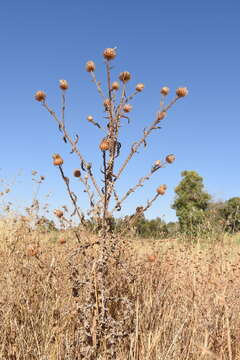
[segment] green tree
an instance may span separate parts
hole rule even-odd
[[[224,207],[220,209],[220,213],[223,219],[225,220],[226,224],[226,230],[230,232],[236,232],[240,231],[240,197],[234,197],[225,202],[225,206]]]
[[[144,238],[156,238],[154,239],[165,237],[167,236],[168,232],[165,222],[158,217],[156,219],[152,219],[150,220],[146,219],[144,215],[142,215],[137,221],[135,225],[135,231],[137,236]]]
[[[205,218],[205,211],[208,207],[209,202],[211,197],[208,193],[204,191],[203,179],[197,172],[193,171],[184,171],[180,174],[183,178],[177,187],[175,188],[176,196],[175,200],[172,206],[172,208],[176,210],[176,214],[178,217],[181,231],[187,233],[194,234],[198,232],[200,227],[203,223]]]

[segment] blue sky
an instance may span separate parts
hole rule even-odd
[[[162,216],[168,221],[175,219],[175,213],[170,207],[174,197],[174,189],[181,179],[180,173],[184,170],[195,170],[203,176],[206,189],[217,200],[240,196],[239,139],[240,130],[239,103],[239,73],[240,55],[239,44],[240,24],[239,20],[240,6],[238,1],[207,0],[199,1],[186,0],[158,1],[84,1],[70,0],[14,1],[8,0],[1,3],[0,22],[1,64],[0,110],[1,128],[1,171],[0,176],[11,182],[21,170],[15,181],[8,198],[21,208],[31,201],[35,187],[31,180],[31,171],[36,170],[47,177],[39,192],[39,199],[44,202],[46,194],[51,193],[49,200],[54,208],[68,202],[61,179],[52,164],[51,153],[60,153],[66,160],[65,171],[68,176],[78,165],[77,159],[69,155],[69,148],[61,141],[54,122],[33,97],[36,90],[43,89],[47,94],[49,103],[57,112],[60,108],[59,79],[68,79],[70,87],[67,96],[66,120],[72,133],[78,132],[80,137],[79,145],[84,155],[96,165],[101,161],[98,146],[102,135],[85,121],[88,113],[101,120],[103,115],[101,100],[84,68],[87,60],[93,59],[97,66],[97,78],[104,80],[104,67],[102,53],[106,47],[117,47],[118,57],[114,60],[113,79],[117,77],[120,71],[129,70],[133,76],[128,88],[130,93],[137,82],[143,82],[146,90],[133,100],[132,122],[121,130],[123,157],[131,143],[141,136],[143,128],[152,121],[159,106],[160,88],[165,85],[169,86],[173,96],[177,86],[188,86],[189,96],[177,103],[163,123],[163,129],[152,136],[147,150],[142,149],[129,166],[120,184],[120,192],[133,185],[140,176],[146,174],[153,161],[164,158],[168,153],[174,153],[177,159],[174,164],[158,172],[147,186],[126,202],[125,214],[134,210],[137,205],[145,204],[153,195],[158,184],[165,183],[169,186],[167,194],[156,202],[146,216],[151,217]],[[86,207],[86,198],[77,182],[73,178],[73,185]]]

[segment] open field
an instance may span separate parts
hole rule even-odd
[[[176,239],[164,242],[134,240],[133,248],[128,250],[126,262],[129,272],[137,273],[137,279],[128,287],[113,269],[112,274],[112,288],[118,291],[121,297],[134,299],[134,311],[128,315],[134,328],[118,342],[116,358],[120,360],[147,359],[151,360],[184,359],[240,359],[240,249],[238,243],[240,236],[233,238],[225,238],[219,243],[192,246],[182,243]],[[23,221],[14,222],[7,220],[1,222],[0,271],[0,360],[31,359],[45,360],[94,358],[81,356],[82,350],[80,339],[82,335],[80,304],[85,295],[84,290],[76,294],[77,282],[81,280],[81,275],[87,271],[91,273],[94,280],[94,254],[97,250],[95,246],[82,252],[77,251],[78,247],[77,241],[71,233],[52,233],[44,234],[34,231],[29,232],[28,228]],[[99,352],[98,359],[107,359],[107,335]],[[94,321],[89,332],[89,344],[94,341]],[[114,318],[114,308],[111,314]]]

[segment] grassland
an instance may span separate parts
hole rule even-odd
[[[126,261],[129,272],[134,271],[137,275],[137,280],[127,287],[124,282],[113,269],[112,274],[112,285],[126,297],[131,296],[135,302],[134,311],[131,315],[135,329],[117,343],[116,358],[120,360],[153,360],[240,359],[240,251],[239,244],[240,236],[228,237],[223,235],[218,241],[204,243],[200,241],[194,245],[175,239],[157,241],[133,239],[133,246],[126,254]],[[24,219],[6,219],[1,220],[0,238],[0,359],[5,360],[68,360],[83,359],[80,339],[82,335],[79,308],[83,294],[74,295],[74,281],[81,280],[81,275],[87,271],[91,273],[96,245],[83,252],[77,250],[79,246],[72,232],[62,232],[42,233],[38,230],[31,230]],[[104,343],[99,351],[98,359],[107,359],[106,350]],[[90,334],[94,339],[94,324],[91,325]],[[88,237],[88,234],[82,234],[82,240]],[[76,273],[73,281],[73,268]],[[91,236],[89,241],[95,240]]]

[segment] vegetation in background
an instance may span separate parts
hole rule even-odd
[[[205,217],[205,211],[207,210],[211,197],[208,193],[204,191],[203,179],[197,172],[193,171],[184,171],[180,174],[183,178],[177,187],[175,188],[176,196],[175,200],[172,206],[172,208],[176,210],[176,214],[179,220],[180,227],[181,231],[186,233],[193,234],[197,234],[200,226],[204,223]]]

